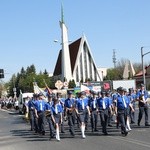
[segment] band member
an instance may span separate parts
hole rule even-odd
[[[80,127],[82,135],[82,138],[85,139],[86,138],[85,133],[85,125],[86,113],[86,109],[87,109],[90,116],[90,112],[88,104],[88,98],[85,97],[86,92],[85,94],[85,92],[81,92],[79,97],[76,101],[76,109],[75,109],[79,119],[80,123]]]
[[[72,92],[70,91],[68,91],[68,97],[65,101],[65,109],[67,117],[69,128],[69,130],[72,136],[75,136],[74,125],[75,127],[75,121],[76,117],[75,119],[76,114],[75,109],[75,100],[72,96]]]
[[[132,105],[132,106],[135,111],[135,104],[137,100],[137,91],[132,88],[129,88],[129,92],[128,96]],[[131,110],[131,107],[130,109],[130,114],[131,124],[134,124],[135,122],[135,112]]]
[[[111,92],[109,91],[106,92],[106,97],[108,97],[110,106],[108,109],[108,126],[111,127],[112,127],[113,113],[113,107],[114,109],[113,104],[112,97],[111,96]]]
[[[50,139],[54,137],[55,135],[54,131],[55,131],[53,122],[52,117],[52,112],[51,108],[53,104],[53,99],[52,94],[49,94],[48,97],[48,102],[46,104],[46,109],[45,113],[47,121],[49,125],[50,135]]]
[[[132,113],[133,111],[134,113],[134,110],[129,97],[128,96],[127,90],[125,88],[123,89],[124,91],[123,96],[126,100],[127,107],[126,108],[126,116],[127,114],[126,123],[126,129],[127,131],[131,131],[132,130],[130,126],[130,120],[129,122],[130,118],[130,108]]]
[[[98,114],[97,99],[97,93],[93,91],[90,93],[92,94],[91,98],[90,98],[88,103],[90,104],[88,104],[90,109],[91,115],[90,119],[91,123],[92,132],[97,131],[99,130],[97,128]]]
[[[29,116],[31,128],[31,130],[32,132],[35,128],[35,112],[34,108],[35,110],[34,102],[35,94],[34,94],[32,99],[31,97],[28,103],[29,115]]]
[[[127,136],[128,132],[126,129],[127,112],[126,110],[127,108],[127,104],[128,100],[124,95],[123,97],[124,93],[124,89],[121,87],[117,88],[118,95],[117,98],[117,112],[118,120],[121,125],[121,132],[123,136]]]
[[[60,105],[59,100],[56,98],[54,98],[54,103],[51,108],[52,112],[52,119],[55,125],[56,135],[56,140],[59,141],[60,141],[59,126],[62,122],[62,118],[63,120],[62,116],[63,108],[62,110],[62,105]]]
[[[106,136],[108,134],[107,130],[108,118],[108,109],[110,108],[111,110],[111,105],[108,97],[106,97],[106,92],[104,91],[101,92],[102,98],[101,96],[98,100],[97,98],[98,107],[100,115],[101,123],[102,127],[102,131]]]
[[[46,106],[45,108],[46,104],[46,103],[43,98],[43,94],[41,93],[39,94],[38,95],[38,99],[35,103],[35,113],[36,117],[38,120],[39,133],[42,133],[40,134],[45,135],[45,112]]]
[[[149,122],[148,121],[148,109],[149,109],[147,101],[148,96],[148,92],[145,90],[145,86],[142,84],[141,83],[141,88],[138,92],[137,95],[137,99],[139,102],[139,111],[138,122],[138,126],[140,126],[140,124],[143,114],[144,111],[145,113],[145,126],[150,126]]]
[[[56,95],[58,100],[59,100],[59,103],[62,107],[62,111],[63,109],[62,114],[62,118],[61,129],[61,133],[65,133],[64,129],[64,125],[65,111],[64,106],[65,98],[62,98],[62,94],[58,92]]]
[[[118,94],[116,90],[113,90],[112,95],[111,93],[112,102],[113,106],[112,107],[113,114],[115,118],[116,127],[118,128],[119,126],[117,112],[117,100]]]

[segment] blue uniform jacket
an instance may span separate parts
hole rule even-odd
[[[117,107],[118,109],[122,109],[122,110],[126,109],[125,105],[124,107],[123,96],[125,101],[127,107],[128,107],[130,100],[129,102],[129,98],[126,97],[128,96],[124,96],[118,95],[117,100]]]
[[[92,111],[97,109],[97,98],[93,99],[94,98],[90,98],[88,102],[88,104],[90,108]],[[94,103],[95,101],[95,105],[96,107],[94,109]]]
[[[145,89],[144,91],[140,90],[139,90],[137,94],[137,98],[139,98],[143,93],[146,101],[147,97],[148,99],[148,93]]]
[[[43,100],[37,100],[35,103],[35,108],[37,111],[38,112],[47,110],[46,109],[45,105],[46,107],[46,102]]]
[[[77,107],[78,111],[82,111],[82,110],[86,109],[86,108],[88,105],[88,98],[82,98],[84,99],[78,98],[76,101],[76,109]],[[84,109],[82,107],[82,100],[84,104]]]
[[[110,101],[108,97],[100,97],[98,100],[97,98],[97,102],[99,109],[103,109],[103,99],[106,107],[107,110],[109,108],[111,104],[110,105]]]
[[[52,109],[52,114],[56,114],[55,105],[57,108],[58,113],[62,113],[63,111],[62,105],[58,103],[59,104],[53,105],[52,104],[51,111]]]
[[[70,108],[74,106],[75,106],[75,99],[71,98],[73,99],[67,98],[65,101],[64,105],[66,106],[64,107]]]

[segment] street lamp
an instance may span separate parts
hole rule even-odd
[[[143,83],[146,89],[146,84],[145,73],[145,69],[143,61],[143,57],[148,54],[150,53],[150,51],[146,53],[143,53],[143,48],[145,47],[141,47],[141,57],[142,65],[143,79]]]
[[[15,76],[13,76],[13,83],[14,85],[13,90],[14,94],[14,98],[16,98],[16,93],[17,95],[15,84]]]

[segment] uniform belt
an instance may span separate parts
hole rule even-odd
[[[54,113],[55,115],[59,115],[60,113],[61,112],[56,113],[58,114]]]
[[[36,113],[41,113],[45,111],[43,111],[39,111]]]
[[[108,108],[102,109],[104,108],[99,108],[99,110],[108,110]]]
[[[127,108],[118,108],[118,110],[125,110]]]

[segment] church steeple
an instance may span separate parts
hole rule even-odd
[[[64,81],[64,80],[70,82],[68,81],[72,80],[72,73],[71,68],[70,53],[69,48],[68,35],[68,31],[66,26],[64,22],[64,18],[63,7],[61,3],[61,19],[60,23],[61,31],[62,45],[62,49],[61,64],[61,80]]]
[[[61,22],[64,23],[64,13],[63,8],[63,4],[61,2]]]

